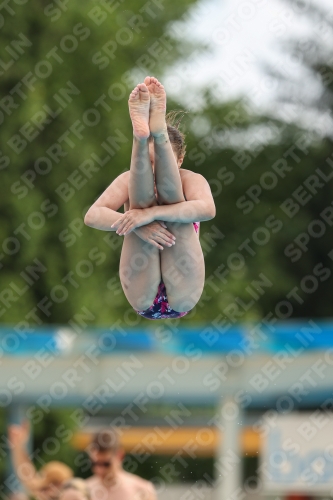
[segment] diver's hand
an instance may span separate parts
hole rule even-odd
[[[165,246],[172,247],[175,243],[176,238],[172,233],[168,231],[166,224],[162,221],[154,221],[143,226],[137,227],[134,231],[141,239],[151,244],[161,250],[163,250]]]

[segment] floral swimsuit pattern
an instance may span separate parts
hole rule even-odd
[[[170,319],[179,318],[185,316],[190,311],[184,312],[178,312],[172,309],[169,304],[167,297],[166,288],[164,283],[161,279],[156,296],[152,305],[147,309],[143,311],[136,311],[139,315],[147,319],[153,320],[162,319]],[[194,229],[198,234],[200,222],[193,222]]]

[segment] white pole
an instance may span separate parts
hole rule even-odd
[[[234,500],[242,498],[242,456],[240,439],[243,419],[241,408],[232,395],[225,395],[221,401],[218,411],[220,419],[221,437],[215,464],[215,472],[216,484],[214,496],[214,500]]]

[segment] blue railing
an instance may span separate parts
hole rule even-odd
[[[168,326],[167,322],[160,323],[156,328],[138,329],[124,327],[118,330],[97,327],[88,329],[82,334],[71,333],[67,325],[59,325],[36,327],[35,331],[24,336],[16,333],[14,329],[7,325],[0,326],[0,351],[2,356],[31,355],[43,348],[58,354],[75,351],[79,352],[93,342],[97,345],[101,354],[109,354],[126,351],[144,352],[185,353],[190,349],[199,349],[202,354],[213,355],[226,353],[236,349],[241,349],[244,353],[259,352],[271,353],[279,351],[287,346],[300,352],[333,348],[333,321],[303,320],[305,321],[292,320],[273,323],[241,323],[224,329],[218,325],[206,325],[182,328]]]

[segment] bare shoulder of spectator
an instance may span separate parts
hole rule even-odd
[[[123,470],[123,474],[127,476],[126,477],[127,480],[132,482],[132,484],[136,486],[141,493],[142,497],[142,500],[157,500],[156,491],[154,486],[152,482],[142,478],[134,474],[124,471]]]

